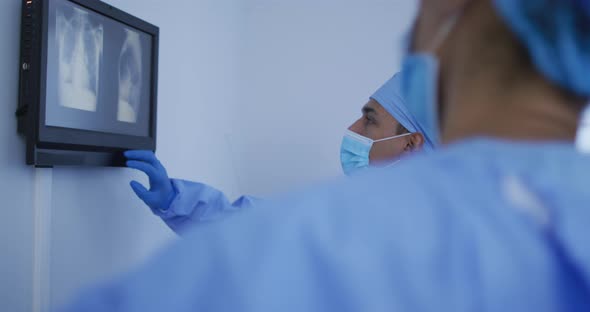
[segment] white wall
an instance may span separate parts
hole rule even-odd
[[[261,195],[284,190],[311,181],[341,174],[339,162],[339,147],[344,130],[360,116],[360,110],[371,94],[398,69],[401,36],[407,28],[413,14],[414,1],[400,0],[302,0],[296,1],[252,0],[247,2],[241,23],[244,33],[242,37],[240,100],[236,108],[236,122],[241,132],[231,139],[240,157],[236,160],[242,188],[247,192]]]
[[[33,193],[34,171],[24,165],[24,148],[16,133],[16,121],[14,114],[17,103],[19,60],[18,44],[20,35],[18,30],[20,19],[17,13],[20,7],[20,1],[2,1],[0,5],[0,37],[2,41],[0,53],[0,197],[0,311],[30,311],[32,307],[31,300],[32,295],[33,241],[33,227],[34,221],[33,208]]]
[[[232,195],[236,194],[235,177],[226,137],[231,130],[231,114],[236,98],[237,13],[238,9],[234,0],[180,1],[113,0],[109,3],[158,25],[161,29],[159,87],[158,154],[171,176],[203,180],[217,186]],[[53,206],[51,277],[52,305],[59,305],[81,285],[129,267],[143,259],[173,235],[135,198],[127,184],[131,178],[139,175],[124,169],[70,169],[54,168],[53,186],[54,194],[67,194],[67,196],[53,196]]]
[[[17,103],[17,90],[20,14],[20,1],[0,1],[0,36],[3,40],[0,51],[0,170],[0,194],[2,198],[2,216],[0,220],[0,311],[42,311],[49,305],[60,305],[71,297],[75,290],[93,281],[106,278],[139,262],[174,235],[135,198],[127,183],[134,177],[146,182],[146,178],[127,169],[97,168],[62,168],[35,170],[24,165],[24,142],[17,135],[14,113]],[[147,0],[113,0],[109,2],[161,27],[158,154],[173,176],[204,180],[224,190],[231,196],[238,195],[235,175],[226,138],[232,127],[232,106],[236,103],[238,14],[238,0],[167,1]]]
[[[262,195],[289,188],[307,181],[339,175],[338,148],[343,131],[356,117],[370,94],[395,71],[398,38],[394,35],[410,17],[410,13],[393,19],[389,13],[407,9],[405,1],[364,0],[354,1],[325,1],[185,0],[172,2],[152,0],[111,0],[110,3],[160,26],[161,30],[158,153],[172,176],[203,181],[223,189],[230,198],[246,192]],[[107,278],[141,261],[173,236],[134,196],[127,184],[132,178],[147,179],[127,169],[97,168],[62,168],[35,170],[24,165],[24,143],[16,134],[14,112],[17,97],[19,1],[3,1],[0,6],[2,48],[0,52],[0,96],[3,102],[0,126],[0,168],[2,173],[0,191],[3,196],[3,216],[0,220],[0,281],[0,311],[40,311],[48,305],[57,306],[68,300],[76,290],[97,279]]]

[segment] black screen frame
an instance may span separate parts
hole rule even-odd
[[[138,30],[152,36],[150,103],[149,136],[137,136],[50,126],[46,125],[46,110],[48,50],[49,5],[52,0],[35,0],[38,9],[40,21],[39,34],[40,55],[38,55],[38,71],[34,74],[38,75],[38,90],[32,90],[37,100],[33,100],[27,112],[32,115],[28,120],[29,131],[27,131],[28,147],[27,164],[39,166],[72,165],[116,166],[124,166],[122,152],[126,150],[138,149],[155,151],[156,147],[157,123],[157,100],[159,45],[159,27],[131,15],[103,2],[95,0],[67,0],[67,1]],[[46,156],[50,154],[52,157],[39,157],[41,152]]]

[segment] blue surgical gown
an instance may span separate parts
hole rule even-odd
[[[572,144],[507,142],[487,139],[474,139],[449,146],[429,155],[417,156],[391,168],[368,172],[357,177],[316,186],[233,214],[222,222],[209,223],[193,228],[184,240],[177,242],[139,268],[116,280],[83,293],[64,311],[260,311],[585,311],[590,311],[590,244],[588,237],[590,222],[590,158],[577,152]]]
[[[158,216],[175,232],[179,235],[183,235],[197,224],[219,219],[239,210],[251,207],[261,200],[251,196],[242,196],[232,204],[222,192],[210,186],[200,183],[176,179],[172,179],[173,186],[177,194],[168,210],[164,210],[152,209],[152,212]]]

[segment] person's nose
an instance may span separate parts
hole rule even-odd
[[[359,118],[358,120],[351,125],[348,129],[349,130],[358,134],[361,134],[362,136],[362,118]]]

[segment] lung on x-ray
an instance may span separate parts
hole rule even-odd
[[[138,33],[132,30],[126,29],[126,38],[123,45],[119,59],[119,90],[118,113],[118,120],[121,121],[134,123],[137,122],[137,113],[139,109],[141,100],[142,78],[142,54],[140,37]]]
[[[93,24],[89,17],[89,13],[77,8],[73,8],[72,12],[68,17],[63,10],[57,12],[56,25],[56,32],[59,58],[58,81],[58,103],[65,107],[95,112],[97,108],[99,85],[99,70],[103,55],[103,38],[104,28],[102,24]]]
[[[143,32],[111,19],[105,17],[67,0],[56,0],[51,2],[54,9],[50,10],[49,37],[55,37],[48,48],[47,97],[48,101],[46,119],[47,125],[62,127],[140,136],[148,135],[151,97],[151,79],[152,37]]]

